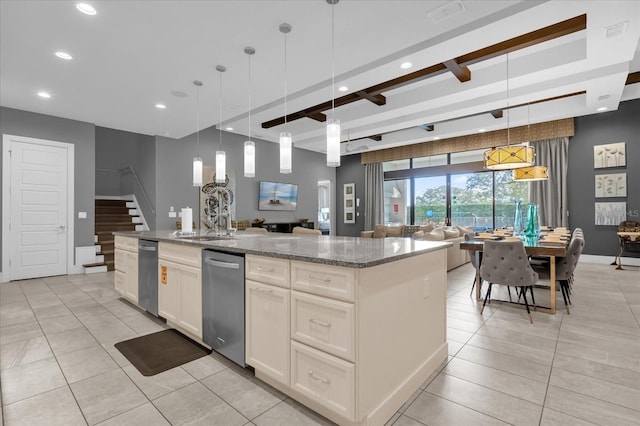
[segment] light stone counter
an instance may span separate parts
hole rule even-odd
[[[208,249],[218,249],[229,252],[250,254],[355,268],[365,268],[451,247],[450,242],[441,242],[419,241],[408,238],[364,238],[275,233],[244,233],[240,230],[232,237],[221,236],[214,240],[199,240],[199,238],[212,236],[205,231],[196,230],[196,235],[192,237],[176,237],[172,231],[160,230],[156,231],[113,232],[116,235],[196,246]]]

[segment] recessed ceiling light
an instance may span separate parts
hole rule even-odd
[[[596,110],[599,112],[602,112],[607,110],[609,108],[605,107],[600,107]]]
[[[480,129],[479,128],[477,132],[480,133],[484,132],[487,130],[483,128]]]
[[[88,15],[96,15],[97,11],[94,7],[86,3],[76,3],[76,8],[81,12]]]
[[[229,131],[233,131],[233,128],[231,127],[226,127],[225,130]]]
[[[65,52],[59,51],[54,54],[59,58],[67,60],[71,60],[72,58],[72,56]]]
[[[155,105],[156,108],[161,109],[166,109],[166,105],[158,103],[158,104]]]
[[[412,63],[408,62],[405,62],[400,65],[400,67],[403,69],[408,69],[412,67]]]
[[[37,93],[38,96],[44,98],[49,98],[52,96],[48,93],[43,91],[41,91]]]
[[[348,91],[348,87],[346,86],[341,86],[337,89],[341,92],[345,92]]]

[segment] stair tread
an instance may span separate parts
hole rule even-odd
[[[108,266],[107,263],[108,262],[97,262],[95,263],[91,263],[81,265],[84,267],[91,267],[104,266]]]

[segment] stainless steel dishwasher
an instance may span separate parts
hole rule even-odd
[[[215,350],[241,366],[245,368],[245,275],[244,256],[225,253],[209,250],[203,250],[202,263],[202,271],[203,283],[202,287],[203,341]]]
[[[138,241],[138,300],[139,306],[154,315],[158,317],[158,241],[142,240]]]

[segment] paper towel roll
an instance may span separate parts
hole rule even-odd
[[[181,225],[183,234],[184,233],[189,233],[193,231],[192,224],[192,209],[188,207],[186,208],[182,208],[182,223]]]

